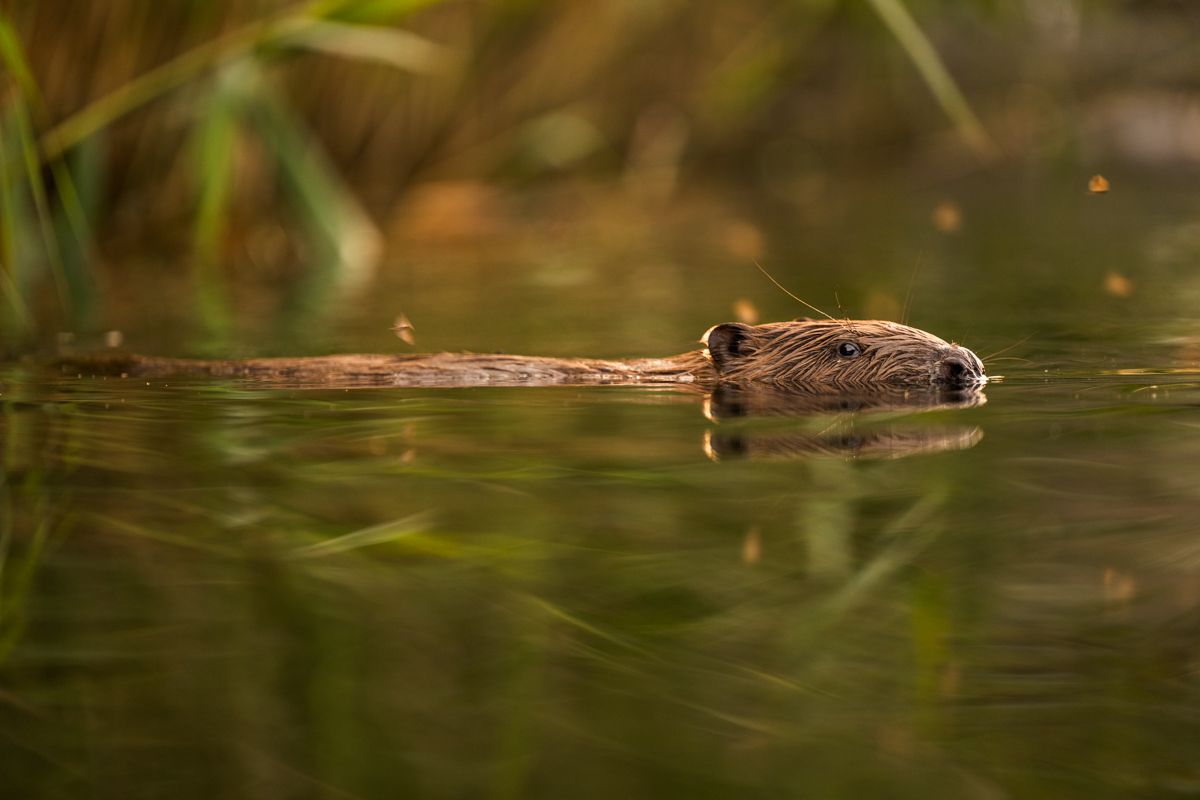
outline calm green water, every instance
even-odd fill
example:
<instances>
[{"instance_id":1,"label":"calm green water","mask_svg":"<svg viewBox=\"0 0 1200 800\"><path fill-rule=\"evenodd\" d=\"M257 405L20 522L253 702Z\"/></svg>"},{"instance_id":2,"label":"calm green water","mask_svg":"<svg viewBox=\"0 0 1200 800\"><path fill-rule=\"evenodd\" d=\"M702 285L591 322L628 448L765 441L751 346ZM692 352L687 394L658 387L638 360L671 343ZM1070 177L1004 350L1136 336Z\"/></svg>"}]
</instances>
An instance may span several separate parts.
<instances>
[{"instance_id":1,"label":"calm green water","mask_svg":"<svg viewBox=\"0 0 1200 800\"><path fill-rule=\"evenodd\" d=\"M11 798L108 797L1159 797L1200 795L1200 471L1200 341L1191 312L1189 198L1160 196L1153 214L1117 194L1100 212L1056 198L1048 211L981 194L957 238L905 235L905 197L879 211L879 237L849 236L853 217L807 237L778 228L782 279L839 289L855 314L879 287L901 298L920 258L912 320L986 354L1008 346L981 407L833 414L710 420L698 395L630 389L267 391L225 382L101 381L12 366L0 373L0 781ZM386 279L409 289L346 314L330 346L382 349L360 318L394 303L425 310L428 345L617 355L680 350L740 294L752 296L769 318L797 313L759 280L729 276L729 255L633 244L607 274L592 254L563 271L560 248L509 256L503 277L481 279L489 259L458 253L436 263L478 268L438 289L431 261L413 258ZM1101 286L1110 269L1133 280L1135 294L1114 299ZM467 329L449 320L496 304ZM622 338L653 315L647 340ZM577 276L555 287L549 274Z\"/></svg>"},{"instance_id":2,"label":"calm green water","mask_svg":"<svg viewBox=\"0 0 1200 800\"><path fill-rule=\"evenodd\" d=\"M985 434L974 448L883 460L813 457L709 460L704 434L729 429L766 436L813 432L812 419L711 424L692 397L626 390L379 391L325 395L72 381L8 389L5 422L2 774L17 796L482 796L782 796L927 796L931 782L953 796L1119 796L1200 791L1196 608L1199 603L1196 463L1200 383L1156 380L1019 380L992 386L986 407L852 422L860 431L976 427ZM822 429L848 420L827 415Z\"/></svg>"}]
</instances>

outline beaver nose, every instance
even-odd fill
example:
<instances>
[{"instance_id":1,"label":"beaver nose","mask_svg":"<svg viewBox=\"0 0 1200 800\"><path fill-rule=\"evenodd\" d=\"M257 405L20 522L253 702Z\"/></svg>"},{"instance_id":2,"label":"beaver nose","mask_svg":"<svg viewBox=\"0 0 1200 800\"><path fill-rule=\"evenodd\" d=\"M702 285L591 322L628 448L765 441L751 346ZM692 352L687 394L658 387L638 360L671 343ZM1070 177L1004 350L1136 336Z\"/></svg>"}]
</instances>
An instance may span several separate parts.
<instances>
[{"instance_id":1,"label":"beaver nose","mask_svg":"<svg viewBox=\"0 0 1200 800\"><path fill-rule=\"evenodd\" d=\"M939 362L937 368L937 378L939 382L955 386L964 386L983 382L984 373L982 362L971 352L962 348L956 348L953 352L943 357Z\"/></svg>"}]
</instances>

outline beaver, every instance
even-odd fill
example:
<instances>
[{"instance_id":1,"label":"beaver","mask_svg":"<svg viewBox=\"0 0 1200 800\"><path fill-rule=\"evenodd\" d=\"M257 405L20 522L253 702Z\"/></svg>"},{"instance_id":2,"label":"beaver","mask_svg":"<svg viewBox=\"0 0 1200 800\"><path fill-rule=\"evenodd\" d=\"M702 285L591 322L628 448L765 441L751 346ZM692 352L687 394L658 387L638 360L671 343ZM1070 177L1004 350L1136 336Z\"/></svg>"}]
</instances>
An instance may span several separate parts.
<instances>
[{"instance_id":1,"label":"beaver","mask_svg":"<svg viewBox=\"0 0 1200 800\"><path fill-rule=\"evenodd\" d=\"M195 360L111 353L58 360L64 371L95 374L159 377L197 375L242 378L273 385L330 387L375 386L417 387L622 384L631 385L693 384L704 389L721 384L817 390L830 393L870 390L874 387L918 386L975 387L987 382L983 364L973 352L916 328L884 320L804 320L753 325L732 322L712 326L700 340L705 348L670 357L617 360L545 358L499 354L443 353L420 355L354 355L226 360Z\"/></svg>"}]
</instances>

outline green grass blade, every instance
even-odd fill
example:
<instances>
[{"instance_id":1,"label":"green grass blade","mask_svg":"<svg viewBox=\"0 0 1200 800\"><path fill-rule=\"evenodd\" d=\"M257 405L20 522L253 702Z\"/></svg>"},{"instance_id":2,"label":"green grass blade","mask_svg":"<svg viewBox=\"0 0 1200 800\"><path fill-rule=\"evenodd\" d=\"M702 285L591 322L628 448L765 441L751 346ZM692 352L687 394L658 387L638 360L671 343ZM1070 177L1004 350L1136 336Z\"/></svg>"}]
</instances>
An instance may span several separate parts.
<instances>
[{"instance_id":1,"label":"green grass blade","mask_svg":"<svg viewBox=\"0 0 1200 800\"><path fill-rule=\"evenodd\" d=\"M982 157L994 157L997 148L951 75L934 47L908 11L902 0L870 0L871 5L909 57L939 104L971 148Z\"/></svg>"},{"instance_id":2,"label":"green grass blade","mask_svg":"<svg viewBox=\"0 0 1200 800\"><path fill-rule=\"evenodd\" d=\"M35 101L38 96L38 87L30 69L14 27L4 9L0 6L0 60L17 83L22 94L31 101Z\"/></svg>"},{"instance_id":3,"label":"green grass blade","mask_svg":"<svg viewBox=\"0 0 1200 800\"><path fill-rule=\"evenodd\" d=\"M194 277L198 306L202 322L209 336L219 340L229 332L231 315L219 271L221 248L225 234L239 121L238 70L230 67L216 81L202 120L195 130L192 144L193 158L193 172L198 188L198 203L193 232L194 250Z\"/></svg>"},{"instance_id":4,"label":"green grass blade","mask_svg":"<svg viewBox=\"0 0 1200 800\"><path fill-rule=\"evenodd\" d=\"M438 4L444 0L316 0L308 7L308 14L314 18L364 24L383 24L396 21L426 7Z\"/></svg>"},{"instance_id":5,"label":"green grass blade","mask_svg":"<svg viewBox=\"0 0 1200 800\"><path fill-rule=\"evenodd\" d=\"M67 285L61 251L53 225L53 216L46 186L43 179L34 130L28 105L22 98L12 103L10 120L16 131L18 155L25 171L25 188L32 200L46 258L57 290L61 307L71 312L70 292Z\"/></svg>"},{"instance_id":6,"label":"green grass blade","mask_svg":"<svg viewBox=\"0 0 1200 800\"><path fill-rule=\"evenodd\" d=\"M309 278L296 288L302 297L301 305L311 312L330 305L328 291L344 296L361 286L374 269L382 248L382 235L299 118L293 115L280 97L263 80L253 100L248 104L257 131L265 147L277 163L286 199L295 211L309 236L315 256Z\"/></svg>"},{"instance_id":7,"label":"green grass blade","mask_svg":"<svg viewBox=\"0 0 1200 800\"><path fill-rule=\"evenodd\" d=\"M38 88L13 25L4 9L0 7L0 62L15 82L18 90L0 109L0 292L10 312L6 314L0 333L15 336L25 336L32 326L28 292L31 280L28 248L21 245L22 232L34 226L28 216L26 174L31 154L36 160L36 152L29 152L26 136L29 102L35 102L38 96ZM35 170L33 176L40 183L40 177Z\"/></svg>"},{"instance_id":8,"label":"green grass blade","mask_svg":"<svg viewBox=\"0 0 1200 800\"><path fill-rule=\"evenodd\" d=\"M92 235L92 219L96 210L97 191L96 182L101 157L95 135L74 149L69 160L57 159L50 164L58 201L55 218L55 234L60 250L65 290L69 298L69 308L74 326L88 328L95 322L98 300L98 286L91 269L90 254ZM85 200L71 166L78 168L82 181L87 182L86 192L91 202Z\"/></svg>"},{"instance_id":9,"label":"green grass blade","mask_svg":"<svg viewBox=\"0 0 1200 800\"><path fill-rule=\"evenodd\" d=\"M281 44L294 47L299 47L352 60L371 61L414 73L427 74L439 72L448 62L448 51L440 45L408 31L378 26L315 21L298 28L291 35L281 35Z\"/></svg>"},{"instance_id":10,"label":"green grass blade","mask_svg":"<svg viewBox=\"0 0 1200 800\"><path fill-rule=\"evenodd\" d=\"M279 30L279 26L287 27L297 14L294 8L275 16L256 20L226 34L204 43L139 76L73 114L43 135L40 142L43 158L52 159L129 113L157 99L168 92L210 70L225 61L247 53L267 41Z\"/></svg>"},{"instance_id":11,"label":"green grass blade","mask_svg":"<svg viewBox=\"0 0 1200 800\"><path fill-rule=\"evenodd\" d=\"M26 288L28 282L25 253L20 244L20 232L29 228L28 214L21 171L11 169L14 160L9 154L17 149L16 135L7 112L0 115L0 294L8 311L0 319L0 335L22 337L28 333L31 325Z\"/></svg>"},{"instance_id":12,"label":"green grass blade","mask_svg":"<svg viewBox=\"0 0 1200 800\"><path fill-rule=\"evenodd\" d=\"M243 56L282 37L292 37L309 25L316 25L322 20L366 23L393 20L440 0L320 0L289 6L277 14L256 20L196 47L141 75L93 102L61 122L41 137L40 146L44 158L52 159L129 113L144 106L185 83L229 60Z\"/></svg>"}]
</instances>

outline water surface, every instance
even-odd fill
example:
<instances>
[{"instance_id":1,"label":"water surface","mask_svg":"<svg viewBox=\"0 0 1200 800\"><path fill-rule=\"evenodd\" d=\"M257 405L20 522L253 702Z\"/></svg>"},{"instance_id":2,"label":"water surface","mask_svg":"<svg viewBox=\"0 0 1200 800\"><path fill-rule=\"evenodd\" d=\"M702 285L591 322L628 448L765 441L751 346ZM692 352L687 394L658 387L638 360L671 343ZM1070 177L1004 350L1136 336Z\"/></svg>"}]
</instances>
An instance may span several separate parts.
<instances>
[{"instance_id":1,"label":"water surface","mask_svg":"<svg viewBox=\"0 0 1200 800\"><path fill-rule=\"evenodd\" d=\"M570 796L725 794L926 795L932 782L964 796L1195 792L1197 581L1195 457L1200 382L1178 378L1010 379L989 388L986 406L921 414L709 422L695 396L631 389L263 392L223 385L65 379L33 384L5 381L4 773L22 796L72 796L84 787L99 796L352 794ZM710 459L705 434L793 435L840 425L866 431L980 429L974 447L880 459L835 453Z\"/></svg>"},{"instance_id":2,"label":"water surface","mask_svg":"<svg viewBox=\"0 0 1200 800\"><path fill-rule=\"evenodd\" d=\"M1006 374L975 407L732 418L710 413L697 393L627 388L269 391L229 381L100 380L10 364L0 375L0 776L10 797L929 797L1161 797L1199 794L1200 481L1200 348L1190 310L1188 201L1180 195L1086 207L1094 198L1052 195L1041 213L987 187L964 202L966 227L955 239L912 233L911 197L874 211L876 238L854 234L853 217L804 237L766 225L787 283L836 287L852 312L903 299L919 258L912 320L988 355L990 372ZM463 252L409 258L388 280L425 282L405 293L382 291L339 323L329 349L381 349L378 334L354 332L395 304L426 306L425 344L592 355L652 355L682 349L744 292L770 317L794 316L789 300L731 270L736 258L671 242L625 245L629 256L604 272L600 250L576 254L576 271L548 271L561 246L501 257ZM1103 288L1110 270L1130 278L1137 291L1119 298ZM547 285L547 274L575 275L576 284Z\"/></svg>"}]
</instances>

